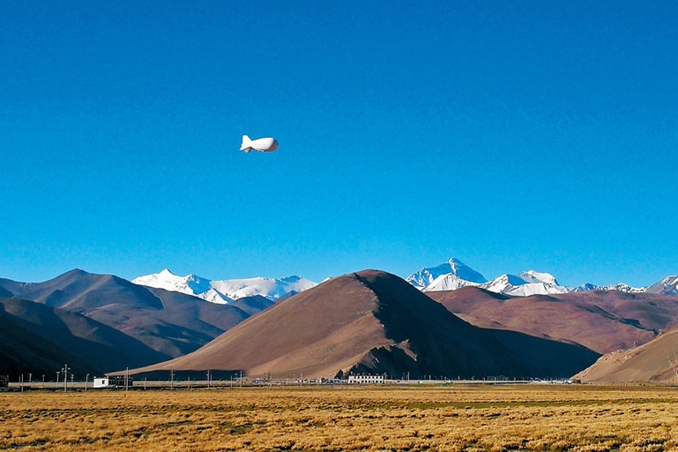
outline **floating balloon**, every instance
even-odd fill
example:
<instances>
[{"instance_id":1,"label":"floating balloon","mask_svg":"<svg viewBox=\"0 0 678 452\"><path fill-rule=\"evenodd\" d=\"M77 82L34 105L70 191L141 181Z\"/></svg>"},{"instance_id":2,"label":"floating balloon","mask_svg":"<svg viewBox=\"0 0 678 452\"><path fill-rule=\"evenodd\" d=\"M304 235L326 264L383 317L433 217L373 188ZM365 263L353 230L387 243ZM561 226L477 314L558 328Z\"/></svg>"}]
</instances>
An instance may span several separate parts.
<instances>
[{"instance_id":1,"label":"floating balloon","mask_svg":"<svg viewBox=\"0 0 678 452\"><path fill-rule=\"evenodd\" d=\"M248 153L253 150L261 152L272 152L276 150L279 144L277 140L273 138L262 138L251 140L247 135L243 135L240 150Z\"/></svg>"}]
</instances>

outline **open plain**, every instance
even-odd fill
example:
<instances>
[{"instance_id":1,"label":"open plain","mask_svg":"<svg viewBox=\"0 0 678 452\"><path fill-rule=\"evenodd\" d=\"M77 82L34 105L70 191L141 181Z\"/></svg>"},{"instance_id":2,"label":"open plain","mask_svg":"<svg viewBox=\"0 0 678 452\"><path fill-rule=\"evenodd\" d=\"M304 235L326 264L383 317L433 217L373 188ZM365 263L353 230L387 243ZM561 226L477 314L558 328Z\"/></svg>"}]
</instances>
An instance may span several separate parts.
<instances>
[{"instance_id":1,"label":"open plain","mask_svg":"<svg viewBox=\"0 0 678 452\"><path fill-rule=\"evenodd\" d=\"M623 387L576 385L525 385L521 386L451 385L447 386L365 387L339 386L248 388L159 391L155 390L68 392L36 391L0 393L0 450L103 451L225 451L235 450L272 451L294 450L317 451L365 450L376 451L493 451L516 450L556 451L657 451L678 449L678 390L667 387Z\"/></svg>"}]
</instances>

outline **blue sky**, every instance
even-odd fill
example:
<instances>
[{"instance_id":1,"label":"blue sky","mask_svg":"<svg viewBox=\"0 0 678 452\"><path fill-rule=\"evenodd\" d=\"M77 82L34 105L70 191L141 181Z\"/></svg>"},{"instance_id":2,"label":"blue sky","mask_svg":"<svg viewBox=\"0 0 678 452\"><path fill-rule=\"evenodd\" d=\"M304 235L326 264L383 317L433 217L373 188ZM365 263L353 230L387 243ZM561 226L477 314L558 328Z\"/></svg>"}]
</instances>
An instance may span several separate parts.
<instances>
[{"instance_id":1,"label":"blue sky","mask_svg":"<svg viewBox=\"0 0 678 452\"><path fill-rule=\"evenodd\" d=\"M641 287L678 272L678 181L678 6L669 1L524 1L336 2L314 1L82 2L66 1L5 2L0 20L0 277L23 281L45 281L73 268L131 278L168 268L180 275L191 273L214 279L300 274L314 281L366 268L378 268L404 276L455 256L488 278L533 269L554 274L562 285L626 283ZM240 153L240 135L277 137L281 147L272 154Z\"/></svg>"}]
</instances>

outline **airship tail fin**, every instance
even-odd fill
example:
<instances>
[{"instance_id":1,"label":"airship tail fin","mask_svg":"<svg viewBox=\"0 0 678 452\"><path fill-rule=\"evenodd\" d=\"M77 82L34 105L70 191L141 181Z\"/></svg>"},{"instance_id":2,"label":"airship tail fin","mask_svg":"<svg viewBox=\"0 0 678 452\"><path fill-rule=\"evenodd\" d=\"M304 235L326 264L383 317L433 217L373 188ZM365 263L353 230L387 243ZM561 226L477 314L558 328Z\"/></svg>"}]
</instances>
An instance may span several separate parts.
<instances>
[{"instance_id":1,"label":"airship tail fin","mask_svg":"<svg viewBox=\"0 0 678 452\"><path fill-rule=\"evenodd\" d=\"M247 135L243 135L242 139L242 143L240 149L241 151L250 152L252 149L251 145L252 141Z\"/></svg>"}]
</instances>

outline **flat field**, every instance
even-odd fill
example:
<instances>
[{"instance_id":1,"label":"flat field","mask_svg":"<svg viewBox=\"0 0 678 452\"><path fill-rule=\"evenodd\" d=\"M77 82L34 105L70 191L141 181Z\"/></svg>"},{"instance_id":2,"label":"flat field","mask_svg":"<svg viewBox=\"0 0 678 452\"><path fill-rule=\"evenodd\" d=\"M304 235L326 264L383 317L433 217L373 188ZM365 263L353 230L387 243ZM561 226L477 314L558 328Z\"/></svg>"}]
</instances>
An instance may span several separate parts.
<instances>
[{"instance_id":1,"label":"flat field","mask_svg":"<svg viewBox=\"0 0 678 452\"><path fill-rule=\"evenodd\" d=\"M0 450L101 451L222 451L238 450L273 451L279 450L332 451L368 450L373 451L493 451L516 450L556 451L657 451L678 449L678 390L672 388L572 386L453 386L444 387L352 387L250 388L159 391L116 391L0 393Z\"/></svg>"}]
</instances>

